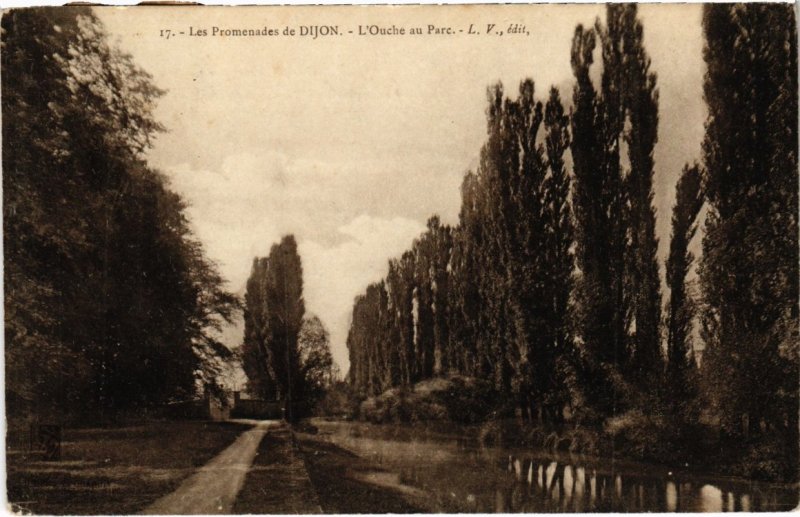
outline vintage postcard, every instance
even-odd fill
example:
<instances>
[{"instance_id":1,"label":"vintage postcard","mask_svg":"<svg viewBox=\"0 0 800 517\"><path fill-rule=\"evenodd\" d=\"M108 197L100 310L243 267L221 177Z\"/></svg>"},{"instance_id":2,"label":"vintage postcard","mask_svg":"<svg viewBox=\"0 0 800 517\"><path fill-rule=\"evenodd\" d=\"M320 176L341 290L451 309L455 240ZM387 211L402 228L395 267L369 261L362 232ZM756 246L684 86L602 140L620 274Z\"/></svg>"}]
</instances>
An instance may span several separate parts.
<instances>
[{"instance_id":1,"label":"vintage postcard","mask_svg":"<svg viewBox=\"0 0 800 517\"><path fill-rule=\"evenodd\" d=\"M796 13L792 4L616 4L218 7L178 6L19 8L2 12L2 128L6 509L19 514L248 514L789 511L798 507L800 356L798 316L798 91Z\"/></svg>"}]
</instances>

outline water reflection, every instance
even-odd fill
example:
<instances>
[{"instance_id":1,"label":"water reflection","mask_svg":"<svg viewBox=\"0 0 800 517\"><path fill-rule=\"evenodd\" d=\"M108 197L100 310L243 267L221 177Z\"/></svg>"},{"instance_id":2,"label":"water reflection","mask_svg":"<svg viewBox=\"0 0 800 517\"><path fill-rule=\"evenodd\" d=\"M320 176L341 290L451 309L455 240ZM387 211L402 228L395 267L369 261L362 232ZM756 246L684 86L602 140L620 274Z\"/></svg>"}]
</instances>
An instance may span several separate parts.
<instances>
[{"instance_id":1,"label":"water reflection","mask_svg":"<svg viewBox=\"0 0 800 517\"><path fill-rule=\"evenodd\" d=\"M399 473L401 482L428 492L436 502L435 512L695 512L746 511L777 511L793 509L797 505L798 488L784 485L769 485L741 480L719 479L660 471L657 467L570 455L566 457L537 451L532 452L492 447L481 447L462 438L381 436L380 428L353 432L359 424L325 422L321 427L330 427L325 434L329 440L375 462L385 469Z\"/></svg>"},{"instance_id":2,"label":"water reflection","mask_svg":"<svg viewBox=\"0 0 800 517\"><path fill-rule=\"evenodd\" d=\"M511 456L508 469L514 476L514 488L502 483L495 490L495 511L574 512L590 512L594 511L611 512L710 512L784 510L792 508L797 493L789 487L761 487L754 483L736 482L729 481L720 483L722 487L690 480L661 479L620 472L613 468L608 471L579 464L568 464L557 461L543 461L535 458L527 459ZM764 492L768 494L768 505L761 504ZM521 481L527 485L527 490L517 490ZM751 491L759 496L751 496Z\"/></svg>"}]
</instances>

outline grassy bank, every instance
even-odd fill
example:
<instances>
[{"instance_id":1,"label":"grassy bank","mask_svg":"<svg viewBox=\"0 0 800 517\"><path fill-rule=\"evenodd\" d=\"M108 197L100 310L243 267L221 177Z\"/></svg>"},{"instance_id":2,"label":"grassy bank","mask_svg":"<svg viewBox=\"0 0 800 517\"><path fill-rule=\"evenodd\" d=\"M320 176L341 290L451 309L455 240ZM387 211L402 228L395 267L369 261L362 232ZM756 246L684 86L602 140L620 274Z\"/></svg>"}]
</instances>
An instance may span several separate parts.
<instances>
[{"instance_id":1,"label":"grassy bank","mask_svg":"<svg viewBox=\"0 0 800 517\"><path fill-rule=\"evenodd\" d=\"M7 488L8 500L16 511L39 514L129 514L139 511L159 497L172 491L187 477L233 442L249 426L233 423L189 421L159 421L130 426L78 429L64 429L61 461L41 461L27 453L24 448L8 448L7 453Z\"/></svg>"},{"instance_id":2,"label":"grassy bank","mask_svg":"<svg viewBox=\"0 0 800 517\"><path fill-rule=\"evenodd\" d=\"M292 440L288 426L283 424L279 427L271 427L260 443L254 461L233 507L233 514L318 514L321 508L316 499L316 494L306 472L303 460Z\"/></svg>"},{"instance_id":3,"label":"grassy bank","mask_svg":"<svg viewBox=\"0 0 800 517\"><path fill-rule=\"evenodd\" d=\"M447 378L433 378L418 383L410 388L393 388L376 397L368 398L359 405L359 416L363 419L374 423L423 422L447 421L465 424L481 423L497 415L496 394L489 383L478 379L460 376L452 376Z\"/></svg>"},{"instance_id":4,"label":"grassy bank","mask_svg":"<svg viewBox=\"0 0 800 517\"><path fill-rule=\"evenodd\" d=\"M769 436L736 445L749 453L737 455L726 452L714 427L701 422L679 425L656 408L648 414L636 410L608 418L582 422L568 419L560 425L539 424L514 415L514 409L496 402L502 400L486 381L459 376L426 380L407 388L395 388L362 401L352 417L375 424L389 423L411 425L423 431L447 432L451 430L471 436L486 445L517 446L603 457L612 457L656 464L675 469L687 469L695 472L720 474L781 483L794 482L798 474L792 471L792 463L782 451L790 450L784 444L772 443Z\"/></svg>"},{"instance_id":5,"label":"grassy bank","mask_svg":"<svg viewBox=\"0 0 800 517\"><path fill-rule=\"evenodd\" d=\"M304 458L308 473L316 490L319 501L323 511L328 514L341 513L355 514L364 513L390 513L397 514L429 512L423 497L417 494L403 492L404 487L393 479L391 474L381 470L367 460L335 445L308 434L298 433L299 445Z\"/></svg>"}]
</instances>

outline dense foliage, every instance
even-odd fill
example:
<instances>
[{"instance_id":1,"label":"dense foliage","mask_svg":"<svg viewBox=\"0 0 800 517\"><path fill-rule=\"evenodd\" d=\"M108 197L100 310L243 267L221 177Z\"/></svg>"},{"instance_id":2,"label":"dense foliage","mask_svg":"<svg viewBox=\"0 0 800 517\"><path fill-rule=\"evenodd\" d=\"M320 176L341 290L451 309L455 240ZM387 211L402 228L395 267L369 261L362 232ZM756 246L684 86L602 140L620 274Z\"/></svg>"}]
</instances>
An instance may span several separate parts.
<instances>
[{"instance_id":1,"label":"dense foliage","mask_svg":"<svg viewBox=\"0 0 800 517\"><path fill-rule=\"evenodd\" d=\"M678 180L665 278L669 293L663 314L655 207L653 203L654 148L658 138L658 90L635 5L608 5L605 24L576 28L570 58L575 77L570 114L565 113L558 91L552 88L546 101L536 100L533 80L522 81L516 100L507 97L501 84L489 89L486 138L477 171L464 176L459 224L452 228L431 217L427 229L400 258L390 261L388 275L356 299L348 342L351 365L348 379L356 393L369 400L361 407L371 415L396 398L406 400L421 380L458 375L488 380L496 394L496 410L550 426L589 425L636 455L726 462L724 456L756 458L757 467L745 473L787 478L796 477L798 392L797 89L794 16L789 6L721 5L705 8L706 99L709 107L703 166L686 167ZM707 199L699 300L694 285L693 240Z\"/></svg>"},{"instance_id":2,"label":"dense foliage","mask_svg":"<svg viewBox=\"0 0 800 517\"><path fill-rule=\"evenodd\" d=\"M304 318L302 267L294 236L288 235L272 247L268 257L254 259L250 277L247 282L244 313L245 319L244 339L242 349L242 365L248 377L248 391L265 400L276 400L284 402L289 420L294 418L297 409L308 409L323 397L325 389L336 380L327 332L318 318L314 316Z\"/></svg>"},{"instance_id":3,"label":"dense foliage","mask_svg":"<svg viewBox=\"0 0 800 517\"><path fill-rule=\"evenodd\" d=\"M193 397L198 388L214 382L219 363L230 352L212 336L224 320L228 320L238 305L190 232L182 199L170 190L164 177L147 165L143 154L161 127L151 116L159 91L129 57L108 44L103 28L88 7L18 9L3 14L2 59L3 173L6 388L9 415L107 414L122 410Z\"/></svg>"},{"instance_id":4,"label":"dense foliage","mask_svg":"<svg viewBox=\"0 0 800 517\"><path fill-rule=\"evenodd\" d=\"M703 299L702 320L705 349L703 367L707 398L719 419L725 448L736 456L768 454L781 462L779 475L796 475L798 448L798 380L800 361L798 334L798 206L797 35L793 8L787 5L739 4L706 6L702 23L706 37L705 58L708 68L704 87L709 115L703 144L708 212L704 230L700 275Z\"/></svg>"},{"instance_id":5,"label":"dense foliage","mask_svg":"<svg viewBox=\"0 0 800 517\"><path fill-rule=\"evenodd\" d=\"M245 298L245 331L243 347L243 365L248 376L250 391L268 400L291 400L293 392L297 391L299 356L298 339L305 311L302 295L302 267L293 236L286 236L280 243L272 246L268 257L254 259L250 277L247 282Z\"/></svg>"},{"instance_id":6,"label":"dense foliage","mask_svg":"<svg viewBox=\"0 0 800 517\"><path fill-rule=\"evenodd\" d=\"M554 429L591 429L641 456L724 463L735 473L794 480L798 473L800 345L798 218L797 46L794 10L789 5L719 4L704 7L706 132L701 164L685 167L678 180L662 293L653 187L659 116L658 90L635 5L608 5L604 22L575 29L569 58L574 78L568 107L556 87L541 96L530 78L511 97L500 83L488 89L486 137L477 169L464 176L458 224L450 227L434 215L409 250L389 262L388 274L356 298L347 343L350 356L349 386L337 384L326 331L317 318L305 316L301 261L292 235L273 246L268 257L255 259L247 285L243 361L251 392L265 399L286 401L289 419L296 403L322 401L326 387L335 386L326 403L342 414L352 411L351 394L363 400L376 421L428 415L471 422L494 415L518 417ZM103 28L88 6L11 10L2 17L2 100L6 398L10 417L105 415L187 399L216 385L221 362L231 355L215 334L240 306L189 229L184 202L144 157L161 127L152 114L161 92L131 58L109 44Z\"/></svg>"},{"instance_id":7,"label":"dense foliage","mask_svg":"<svg viewBox=\"0 0 800 517\"><path fill-rule=\"evenodd\" d=\"M304 380L300 386L302 390L298 395L298 399L304 401L306 405L312 408L323 399L329 389L338 379L338 369L333 360L330 348L329 334L318 317L313 315L304 318L298 338L300 378Z\"/></svg>"},{"instance_id":8,"label":"dense foliage","mask_svg":"<svg viewBox=\"0 0 800 517\"><path fill-rule=\"evenodd\" d=\"M692 333L695 308L694 296L688 278L695 257L688 248L697 231L696 220L703 205L702 173L698 165L685 166L676 186L676 200L672 216L672 232L669 253L666 264L666 278L670 293L666 318L666 363L665 394L672 403L672 417L687 421L698 415L690 415L687 404L694 396L692 375L695 373L696 367Z\"/></svg>"}]
</instances>

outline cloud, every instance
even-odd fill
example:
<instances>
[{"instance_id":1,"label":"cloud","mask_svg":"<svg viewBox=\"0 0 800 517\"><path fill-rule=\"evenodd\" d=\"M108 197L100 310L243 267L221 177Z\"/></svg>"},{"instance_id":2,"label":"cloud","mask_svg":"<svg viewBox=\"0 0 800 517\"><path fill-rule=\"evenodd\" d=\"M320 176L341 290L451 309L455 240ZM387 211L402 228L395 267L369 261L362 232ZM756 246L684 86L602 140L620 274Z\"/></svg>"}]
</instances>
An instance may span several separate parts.
<instances>
[{"instance_id":1,"label":"cloud","mask_svg":"<svg viewBox=\"0 0 800 517\"><path fill-rule=\"evenodd\" d=\"M307 310L319 315L329 328L335 361L345 370L349 362L347 358L346 339L349 328L353 300L369 283L378 281L388 273L388 259L400 255L425 228L420 222L401 217L385 219L362 214L337 229L339 234L349 237L345 242L328 247L311 240L300 241L299 246L304 268L304 289Z\"/></svg>"},{"instance_id":2,"label":"cloud","mask_svg":"<svg viewBox=\"0 0 800 517\"><path fill-rule=\"evenodd\" d=\"M204 244L208 256L217 263L231 290L239 292L248 277L253 257L267 255L271 246L285 234L292 233L297 238L304 269L306 309L318 315L330 330L335 357L344 370L348 365L345 345L353 299L371 282L377 281L387 272L387 259L401 254L424 229L422 221L402 216L385 217L365 212L365 199L381 199L376 194L382 181L380 173L365 170L357 174L344 164L326 163L310 160L292 160L280 153L265 151L230 155L223 160L218 170L195 169L186 163L166 169L171 186L188 201L187 215L197 236Z\"/></svg>"},{"instance_id":3,"label":"cloud","mask_svg":"<svg viewBox=\"0 0 800 517\"><path fill-rule=\"evenodd\" d=\"M544 99L549 85L559 85L564 102L571 100L570 46L576 23L590 24L605 11L603 5L501 7L503 15L532 28L528 38L405 40L386 39L365 41L344 38L324 44L288 40L255 46L241 39L224 42L175 39L167 48L154 36L165 20L159 10L97 10L109 30L167 93L159 101L155 116L170 130L158 136L148 162L164 170L177 190L192 204L187 211L197 235L235 292L243 288L254 256L264 256L283 234L294 233L300 245L305 268L307 305L329 325L340 364L353 297L369 282L381 278L387 259L404 251L432 213L453 225L460 207L459 186L466 169L476 167L486 134L486 87L500 80L513 98L523 77L533 77L539 99ZM655 198L661 258L666 255L675 182L684 162L698 158L704 122L701 5L656 5L640 7L652 70L659 73L660 141L655 150ZM345 8L325 13L320 23L348 23L354 10ZM188 9L180 12L182 23L200 25L208 15ZM219 23L241 21L240 10L215 10ZM383 10L358 15L381 17ZM440 10L443 24L450 11ZM489 19L501 11L486 10Z\"/></svg>"}]
</instances>

